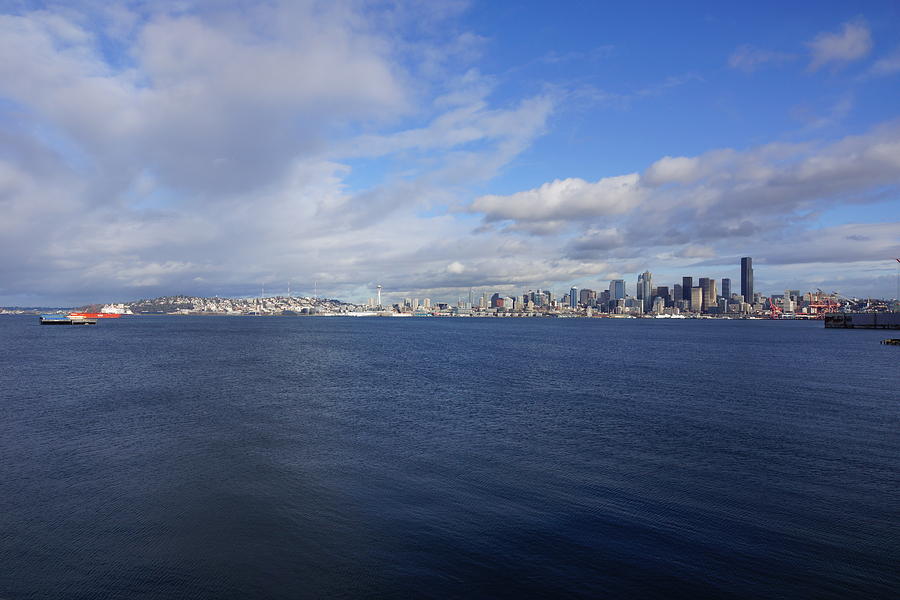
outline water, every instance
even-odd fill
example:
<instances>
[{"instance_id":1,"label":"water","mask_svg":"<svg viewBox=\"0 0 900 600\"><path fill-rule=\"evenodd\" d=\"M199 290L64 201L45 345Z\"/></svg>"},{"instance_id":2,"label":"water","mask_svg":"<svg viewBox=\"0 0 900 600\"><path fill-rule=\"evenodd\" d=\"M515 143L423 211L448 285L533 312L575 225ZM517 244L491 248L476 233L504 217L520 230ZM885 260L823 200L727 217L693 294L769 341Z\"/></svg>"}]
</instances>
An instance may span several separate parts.
<instances>
[{"instance_id":1,"label":"water","mask_svg":"<svg viewBox=\"0 0 900 600\"><path fill-rule=\"evenodd\" d=\"M896 597L900 584L898 348L877 344L886 332L824 330L821 323L716 321L144 317L101 322L95 327L41 327L35 317L0 317L0 598L242 598L405 597L859 598Z\"/></svg>"}]
</instances>

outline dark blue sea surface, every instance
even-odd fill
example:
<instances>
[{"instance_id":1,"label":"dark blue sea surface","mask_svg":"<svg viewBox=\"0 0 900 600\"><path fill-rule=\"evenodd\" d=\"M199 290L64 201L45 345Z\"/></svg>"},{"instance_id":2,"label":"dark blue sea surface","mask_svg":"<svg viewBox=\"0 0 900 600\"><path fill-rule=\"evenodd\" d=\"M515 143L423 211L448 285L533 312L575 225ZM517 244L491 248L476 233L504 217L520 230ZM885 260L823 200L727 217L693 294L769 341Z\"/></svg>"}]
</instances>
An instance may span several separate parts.
<instances>
[{"instance_id":1,"label":"dark blue sea surface","mask_svg":"<svg viewBox=\"0 0 900 600\"><path fill-rule=\"evenodd\" d=\"M41 327L36 317L0 317L0 599L43 598L473 598L477 597L742 598L897 598L900 592L900 348L878 344L888 331L825 330L820 322L674 320L139 317L102 321L96 327Z\"/></svg>"}]
</instances>

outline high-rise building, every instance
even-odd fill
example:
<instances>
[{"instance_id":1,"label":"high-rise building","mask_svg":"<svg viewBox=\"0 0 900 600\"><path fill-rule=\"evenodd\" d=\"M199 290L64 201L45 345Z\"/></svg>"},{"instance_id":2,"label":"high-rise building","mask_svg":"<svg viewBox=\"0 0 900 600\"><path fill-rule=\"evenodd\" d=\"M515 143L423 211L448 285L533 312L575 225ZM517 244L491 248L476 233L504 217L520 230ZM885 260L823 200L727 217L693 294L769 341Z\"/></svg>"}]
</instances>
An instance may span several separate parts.
<instances>
[{"instance_id":1,"label":"high-rise building","mask_svg":"<svg viewBox=\"0 0 900 600\"><path fill-rule=\"evenodd\" d=\"M638 276L638 290L636 295L641 301L642 311L646 313L650 311L652 298L651 290L652 288L652 274L648 271L646 271Z\"/></svg>"},{"instance_id":2,"label":"high-rise building","mask_svg":"<svg viewBox=\"0 0 900 600\"><path fill-rule=\"evenodd\" d=\"M712 308L717 306L716 291L716 283L714 279L704 277L699 279L699 286L702 291L702 310L707 311Z\"/></svg>"},{"instance_id":3,"label":"high-rise building","mask_svg":"<svg viewBox=\"0 0 900 600\"><path fill-rule=\"evenodd\" d=\"M600 307L604 309L604 310L608 309L609 303L611 298L611 294L609 290L605 290L600 293L598 300Z\"/></svg>"},{"instance_id":4,"label":"high-rise building","mask_svg":"<svg viewBox=\"0 0 900 600\"><path fill-rule=\"evenodd\" d=\"M702 288L698 286L690 288L690 309L694 312L702 312L703 297Z\"/></svg>"},{"instance_id":5,"label":"high-rise building","mask_svg":"<svg viewBox=\"0 0 900 600\"><path fill-rule=\"evenodd\" d=\"M669 290L668 286L659 286L656 290L655 296L663 299L664 303L668 305L670 301L669 294Z\"/></svg>"},{"instance_id":6,"label":"high-rise building","mask_svg":"<svg viewBox=\"0 0 900 600\"><path fill-rule=\"evenodd\" d=\"M722 296L727 299L730 299L731 295L731 278L723 278L721 284Z\"/></svg>"},{"instance_id":7,"label":"high-rise building","mask_svg":"<svg viewBox=\"0 0 900 600\"><path fill-rule=\"evenodd\" d=\"M717 307L717 287L715 279L709 279L705 292L704 303L707 311Z\"/></svg>"},{"instance_id":8,"label":"high-rise building","mask_svg":"<svg viewBox=\"0 0 900 600\"><path fill-rule=\"evenodd\" d=\"M701 310L706 311L708 307L708 301L707 303L708 296L709 282L709 278L705 277L700 277L698 280L698 286L701 290Z\"/></svg>"},{"instance_id":9,"label":"high-rise building","mask_svg":"<svg viewBox=\"0 0 900 600\"><path fill-rule=\"evenodd\" d=\"M578 301L578 288L573 286L570 290L569 297L569 307L573 309L577 307Z\"/></svg>"},{"instance_id":10,"label":"high-rise building","mask_svg":"<svg viewBox=\"0 0 900 600\"><path fill-rule=\"evenodd\" d=\"M744 298L744 302L752 303L754 299L754 287L753 278L752 257L741 257L741 294Z\"/></svg>"},{"instance_id":11,"label":"high-rise building","mask_svg":"<svg viewBox=\"0 0 900 600\"><path fill-rule=\"evenodd\" d=\"M503 306L502 298L499 293L494 293L490 299L490 304L491 308L497 308Z\"/></svg>"},{"instance_id":12,"label":"high-rise building","mask_svg":"<svg viewBox=\"0 0 900 600\"><path fill-rule=\"evenodd\" d=\"M682 277L682 299L690 302L691 298L691 290L693 286L693 277Z\"/></svg>"},{"instance_id":13,"label":"high-rise building","mask_svg":"<svg viewBox=\"0 0 900 600\"><path fill-rule=\"evenodd\" d=\"M609 288L610 296L610 300L615 301L615 300L624 299L625 295L625 284L624 280L620 279L615 279L610 281Z\"/></svg>"},{"instance_id":14,"label":"high-rise building","mask_svg":"<svg viewBox=\"0 0 900 600\"><path fill-rule=\"evenodd\" d=\"M679 301L684 299L683 290L682 285L677 283L673 285L672 299L676 304Z\"/></svg>"},{"instance_id":15,"label":"high-rise building","mask_svg":"<svg viewBox=\"0 0 900 600\"><path fill-rule=\"evenodd\" d=\"M579 301L582 305L587 306L592 306L595 302L597 295L595 291L591 289L587 288L582 288L579 293Z\"/></svg>"}]
</instances>

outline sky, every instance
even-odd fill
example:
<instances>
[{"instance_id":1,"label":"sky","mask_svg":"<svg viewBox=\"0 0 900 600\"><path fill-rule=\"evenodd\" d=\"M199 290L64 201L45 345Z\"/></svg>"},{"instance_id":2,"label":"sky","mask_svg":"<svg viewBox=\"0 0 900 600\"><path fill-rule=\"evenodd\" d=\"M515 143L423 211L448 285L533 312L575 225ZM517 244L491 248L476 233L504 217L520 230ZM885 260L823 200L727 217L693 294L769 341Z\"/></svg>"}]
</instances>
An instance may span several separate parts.
<instances>
[{"instance_id":1,"label":"sky","mask_svg":"<svg viewBox=\"0 0 900 600\"><path fill-rule=\"evenodd\" d=\"M518 294L530 289L606 288L612 278L624 278L631 295L639 272L650 270L655 285L673 285L684 276L740 279L739 257L753 256L756 290L770 295L789 289L837 291L847 296L895 297L900 253L900 2L475 2L234 1L70 2L0 2L0 254L0 304L24 306L118 302L165 295L238 296L301 294L364 302L381 283L387 302L409 297L454 301L469 290Z\"/></svg>"}]
</instances>

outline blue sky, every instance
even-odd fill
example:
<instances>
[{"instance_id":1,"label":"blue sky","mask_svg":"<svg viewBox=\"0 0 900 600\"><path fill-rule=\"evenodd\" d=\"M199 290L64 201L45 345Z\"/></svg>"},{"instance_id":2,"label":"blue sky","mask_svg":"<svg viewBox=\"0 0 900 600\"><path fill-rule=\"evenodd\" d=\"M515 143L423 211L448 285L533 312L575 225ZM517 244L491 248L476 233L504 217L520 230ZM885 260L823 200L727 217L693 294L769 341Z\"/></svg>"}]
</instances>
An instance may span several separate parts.
<instances>
[{"instance_id":1,"label":"blue sky","mask_svg":"<svg viewBox=\"0 0 900 600\"><path fill-rule=\"evenodd\" d=\"M625 278L632 293L637 273L649 268L659 285L671 285L683 275L739 278L737 257L754 256L758 289L766 293L819 288L860 296L894 296L900 240L900 6L895 2L733 3L461 2L162 2L147 3L7 2L0 5L0 133L0 305L70 304L176 294L241 295L292 287L350 300L365 300L381 282L391 298L410 296L452 299L470 287L513 294L532 288L606 287L610 278Z\"/></svg>"}]
</instances>

